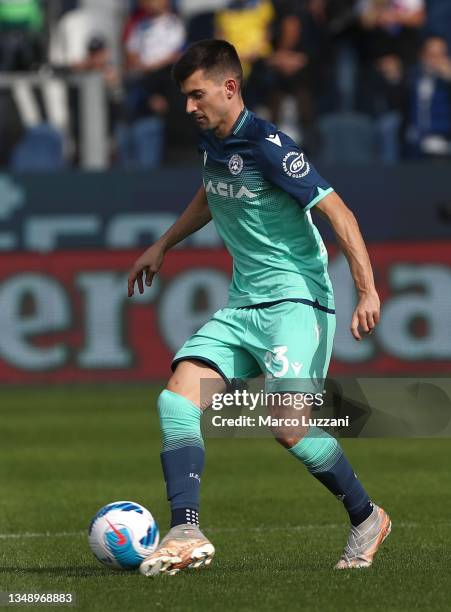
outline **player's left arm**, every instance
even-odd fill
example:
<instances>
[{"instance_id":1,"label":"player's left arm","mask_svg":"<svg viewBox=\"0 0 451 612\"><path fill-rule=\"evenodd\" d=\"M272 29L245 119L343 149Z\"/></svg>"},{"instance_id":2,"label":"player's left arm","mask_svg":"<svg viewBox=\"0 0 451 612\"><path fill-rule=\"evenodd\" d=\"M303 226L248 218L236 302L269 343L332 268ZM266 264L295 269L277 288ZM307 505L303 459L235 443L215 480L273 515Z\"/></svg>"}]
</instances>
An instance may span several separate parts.
<instances>
[{"instance_id":1,"label":"player's left arm","mask_svg":"<svg viewBox=\"0 0 451 612\"><path fill-rule=\"evenodd\" d=\"M254 154L265 178L273 184L292 196L303 211L316 210L325 216L334 229L340 246L348 260L353 278L359 295L359 300L352 317L351 332L356 340L361 340L360 332L371 333L379 320L380 312L380 304L367 251L356 220L354 216L330 185L318 172L295 142L281 131L276 132L256 138Z\"/></svg>"},{"instance_id":2,"label":"player's left arm","mask_svg":"<svg viewBox=\"0 0 451 612\"><path fill-rule=\"evenodd\" d=\"M350 328L352 334L356 340L361 340L361 331L371 334L380 319L380 301L375 286L373 272L368 253L355 216L336 192L331 192L315 205L315 210L329 222L333 229L340 247L348 261L359 297L358 302L353 314Z\"/></svg>"}]
</instances>

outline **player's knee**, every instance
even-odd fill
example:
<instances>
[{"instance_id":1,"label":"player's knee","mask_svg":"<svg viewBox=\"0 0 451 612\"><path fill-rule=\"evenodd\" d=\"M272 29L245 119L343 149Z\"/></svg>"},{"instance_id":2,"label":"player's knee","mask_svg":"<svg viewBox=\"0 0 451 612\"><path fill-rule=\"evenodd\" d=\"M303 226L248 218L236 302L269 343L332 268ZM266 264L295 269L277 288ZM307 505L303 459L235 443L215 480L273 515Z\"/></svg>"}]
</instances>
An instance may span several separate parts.
<instances>
[{"instance_id":1,"label":"player's knee","mask_svg":"<svg viewBox=\"0 0 451 612\"><path fill-rule=\"evenodd\" d=\"M176 371L170 378L166 386L166 390L176 393L192 401L190 397L186 397L190 395L189 391L190 391L189 387L183 379L183 377L178 376Z\"/></svg>"},{"instance_id":2,"label":"player's knee","mask_svg":"<svg viewBox=\"0 0 451 612\"><path fill-rule=\"evenodd\" d=\"M176 394L186 399L200 407L200 400L198 386L194 383L192 379L188 378L177 368L170 378L166 386L166 390Z\"/></svg>"},{"instance_id":3,"label":"player's knee","mask_svg":"<svg viewBox=\"0 0 451 612\"><path fill-rule=\"evenodd\" d=\"M220 375L208 366L196 360L187 359L179 362L165 389L177 394L188 400L203 410L211 404L213 392L223 393L225 389L225 384Z\"/></svg>"},{"instance_id":4,"label":"player's knee","mask_svg":"<svg viewBox=\"0 0 451 612\"><path fill-rule=\"evenodd\" d=\"M271 430L275 440L285 448L289 449L295 446L307 433L308 427L300 416L307 418L311 415L308 408L301 412L296 406L293 394L286 394L282 403L276 403L269 405L269 413L271 417Z\"/></svg>"}]
</instances>

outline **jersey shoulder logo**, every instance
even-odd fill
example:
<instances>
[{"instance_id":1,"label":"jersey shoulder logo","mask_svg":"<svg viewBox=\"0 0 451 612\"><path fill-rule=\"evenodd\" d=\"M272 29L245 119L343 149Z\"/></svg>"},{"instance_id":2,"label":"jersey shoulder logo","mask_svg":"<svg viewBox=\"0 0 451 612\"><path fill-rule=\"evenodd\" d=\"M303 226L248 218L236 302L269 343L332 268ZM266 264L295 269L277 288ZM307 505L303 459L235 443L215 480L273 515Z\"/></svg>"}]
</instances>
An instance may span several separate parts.
<instances>
[{"instance_id":1,"label":"jersey shoulder logo","mask_svg":"<svg viewBox=\"0 0 451 612\"><path fill-rule=\"evenodd\" d=\"M232 175L236 175L240 174L243 168L244 163L242 158L239 154L235 154L230 158L228 166L230 171Z\"/></svg>"},{"instance_id":2,"label":"jersey shoulder logo","mask_svg":"<svg viewBox=\"0 0 451 612\"><path fill-rule=\"evenodd\" d=\"M295 151L290 151L292 152L287 153L283 159L282 164L284 172L289 176L293 178L303 178L308 174L310 170L310 166L308 162L304 157L304 153Z\"/></svg>"},{"instance_id":3,"label":"jersey shoulder logo","mask_svg":"<svg viewBox=\"0 0 451 612\"><path fill-rule=\"evenodd\" d=\"M279 136L276 132L276 134L271 134L267 137L264 139L280 147L282 147L281 141Z\"/></svg>"}]
</instances>

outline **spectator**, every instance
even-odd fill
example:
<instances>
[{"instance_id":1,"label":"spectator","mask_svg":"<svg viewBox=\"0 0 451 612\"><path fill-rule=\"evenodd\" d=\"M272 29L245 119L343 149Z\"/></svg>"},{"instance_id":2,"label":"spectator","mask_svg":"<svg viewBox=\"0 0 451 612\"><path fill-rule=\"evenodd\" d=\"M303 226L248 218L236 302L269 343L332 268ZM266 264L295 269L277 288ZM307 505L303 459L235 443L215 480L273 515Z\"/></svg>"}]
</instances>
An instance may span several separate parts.
<instances>
[{"instance_id":1,"label":"spectator","mask_svg":"<svg viewBox=\"0 0 451 612\"><path fill-rule=\"evenodd\" d=\"M24 135L24 127L21 121L18 111L11 94L8 90L0 89L0 169L9 166L11 154Z\"/></svg>"},{"instance_id":2,"label":"spectator","mask_svg":"<svg viewBox=\"0 0 451 612\"><path fill-rule=\"evenodd\" d=\"M128 110L132 119L153 113L162 114L168 112L168 89L172 87L172 83L170 73L171 67L178 57L185 43L186 34L183 23L179 17L170 11L170 0L140 0L138 18L134 14L125 27L126 71L129 76Z\"/></svg>"},{"instance_id":3,"label":"spectator","mask_svg":"<svg viewBox=\"0 0 451 612\"><path fill-rule=\"evenodd\" d=\"M184 19L190 19L192 16L212 11L217 11L225 8L229 4L230 0L176 0L175 4L178 12L182 17Z\"/></svg>"},{"instance_id":4,"label":"spectator","mask_svg":"<svg viewBox=\"0 0 451 612\"><path fill-rule=\"evenodd\" d=\"M134 16L131 20L132 24L131 28L126 25L126 53L127 69L133 71L154 72L172 65L178 57L185 43L186 34L182 20L170 10L170 0L140 0L138 18Z\"/></svg>"},{"instance_id":5,"label":"spectator","mask_svg":"<svg viewBox=\"0 0 451 612\"><path fill-rule=\"evenodd\" d=\"M31 70L43 61L43 47L41 34L43 23L43 17L39 0L0 0L0 71L27 71Z\"/></svg>"},{"instance_id":6,"label":"spectator","mask_svg":"<svg viewBox=\"0 0 451 612\"><path fill-rule=\"evenodd\" d=\"M187 37L189 44L200 40L214 37L214 24L216 12L227 7L229 0L177 0L176 6L179 13L185 22L187 27Z\"/></svg>"},{"instance_id":7,"label":"spectator","mask_svg":"<svg viewBox=\"0 0 451 612\"><path fill-rule=\"evenodd\" d=\"M401 57L404 62L411 63L415 61L419 40L419 32L425 21L425 7L424 0L360 0L358 11L361 23L365 31L362 41L368 58L372 60L377 57L394 54Z\"/></svg>"},{"instance_id":8,"label":"spectator","mask_svg":"<svg viewBox=\"0 0 451 612\"><path fill-rule=\"evenodd\" d=\"M108 113L108 132L110 136L114 133L115 127L120 117L123 92L118 70L114 65L112 58L112 51L108 44L107 40L98 35L91 38L87 45L84 58L72 67L73 72L78 73L83 73L96 72L102 75L104 80ZM77 136L76 141L80 143L80 127L74 119L78 117L79 113L76 109L78 105L78 98L72 89L71 101L73 122L73 129Z\"/></svg>"},{"instance_id":9,"label":"spectator","mask_svg":"<svg viewBox=\"0 0 451 612\"><path fill-rule=\"evenodd\" d=\"M356 24L356 6L359 0L308 0L309 7L309 11L316 19L327 20L328 26L331 33L335 36L345 34L345 35L354 34L349 31L353 30Z\"/></svg>"},{"instance_id":10,"label":"spectator","mask_svg":"<svg viewBox=\"0 0 451 612\"><path fill-rule=\"evenodd\" d=\"M321 65L323 70L322 81L325 85L321 100L322 111L330 112L344 112L349 113L354 111L360 61L360 42L361 30L357 15L356 7L358 0L310 0L310 13L315 8L313 14L317 23L320 17L324 28L325 24L329 35L326 43L327 55L323 54ZM323 40L327 37L323 36Z\"/></svg>"},{"instance_id":11,"label":"spectator","mask_svg":"<svg viewBox=\"0 0 451 612\"><path fill-rule=\"evenodd\" d=\"M449 48L451 48L451 2L448 0L426 0L427 12L427 22L425 28L427 35L437 35L444 38L447 42Z\"/></svg>"},{"instance_id":12,"label":"spectator","mask_svg":"<svg viewBox=\"0 0 451 612\"><path fill-rule=\"evenodd\" d=\"M106 11L102 13L97 9L84 6L64 13L51 34L49 52L50 63L60 71L79 74L85 72L98 71L103 74L106 86L108 106L108 118L111 134L119 103L119 78L117 69L112 59L112 49L114 45L114 15ZM60 79L61 96L55 103L61 108L60 116L67 117L66 125L59 127L70 143L65 148L70 151L73 162L80 161L81 127L79 123L80 109L80 100L79 96L80 86L65 79Z\"/></svg>"},{"instance_id":13,"label":"spectator","mask_svg":"<svg viewBox=\"0 0 451 612\"><path fill-rule=\"evenodd\" d=\"M314 53L306 42L307 38L305 28L307 21L305 13L299 11L295 5L280 7L274 23L272 45L274 50L269 57L261 58L254 63L245 91L246 100L251 107L265 102L269 108L271 121L276 124L283 124L285 130L293 136L299 138L299 131L303 132L303 145L309 148L313 141L312 129L314 124L314 91L315 64Z\"/></svg>"},{"instance_id":14,"label":"spectator","mask_svg":"<svg viewBox=\"0 0 451 612\"><path fill-rule=\"evenodd\" d=\"M87 72L98 72L102 74L108 88L116 92L119 87L119 75L117 70L113 64L112 59L111 50L106 40L102 36L98 35L92 37L88 42L84 58L73 66L74 71Z\"/></svg>"},{"instance_id":15,"label":"spectator","mask_svg":"<svg viewBox=\"0 0 451 612\"><path fill-rule=\"evenodd\" d=\"M19 28L31 31L38 31L42 28L43 17L39 0L0 0L0 23L2 28L10 28L15 29Z\"/></svg>"},{"instance_id":16,"label":"spectator","mask_svg":"<svg viewBox=\"0 0 451 612\"><path fill-rule=\"evenodd\" d=\"M424 41L421 52L419 65L415 69L409 88L407 135L408 151L411 156L449 156L451 152L451 62L446 41L440 37L432 36Z\"/></svg>"},{"instance_id":17,"label":"spectator","mask_svg":"<svg viewBox=\"0 0 451 612\"><path fill-rule=\"evenodd\" d=\"M377 139L379 159L384 162L391 163L398 161L401 154L401 135L402 119L405 106L405 72L400 58L395 55L387 55L376 59L372 65L362 72L359 81L357 110L369 115L374 119Z\"/></svg>"},{"instance_id":18,"label":"spectator","mask_svg":"<svg viewBox=\"0 0 451 612\"><path fill-rule=\"evenodd\" d=\"M64 14L58 22L56 27L51 34L50 41L49 56L50 62L53 66L70 70L82 69L87 56L87 50L90 42L94 37L104 40L107 47L111 49L114 43L113 29L110 16L101 14L94 9L78 8Z\"/></svg>"},{"instance_id":19,"label":"spectator","mask_svg":"<svg viewBox=\"0 0 451 612\"><path fill-rule=\"evenodd\" d=\"M160 164L163 148L163 118L167 113L176 111L179 98L171 78L171 68L185 45L186 39L185 27L181 19L171 11L170 0L139 0L138 11L133 14L126 25L124 33L126 56L126 83L125 122L121 127L119 137L119 149L121 162L128 166L150 167Z\"/></svg>"},{"instance_id":20,"label":"spectator","mask_svg":"<svg viewBox=\"0 0 451 612\"><path fill-rule=\"evenodd\" d=\"M395 112L402 113L404 106L404 69L400 58L395 55L386 55L376 59L369 69L362 72L359 85L360 93L359 97L358 110L370 115L375 118L378 118L389 112Z\"/></svg>"},{"instance_id":21,"label":"spectator","mask_svg":"<svg viewBox=\"0 0 451 612\"><path fill-rule=\"evenodd\" d=\"M253 64L258 60L269 57L272 50L270 42L271 37L270 28L275 15L272 3L268 0L232 0L227 8L218 12L216 18L216 37L226 40L235 46L242 63L244 80L249 77Z\"/></svg>"}]
</instances>

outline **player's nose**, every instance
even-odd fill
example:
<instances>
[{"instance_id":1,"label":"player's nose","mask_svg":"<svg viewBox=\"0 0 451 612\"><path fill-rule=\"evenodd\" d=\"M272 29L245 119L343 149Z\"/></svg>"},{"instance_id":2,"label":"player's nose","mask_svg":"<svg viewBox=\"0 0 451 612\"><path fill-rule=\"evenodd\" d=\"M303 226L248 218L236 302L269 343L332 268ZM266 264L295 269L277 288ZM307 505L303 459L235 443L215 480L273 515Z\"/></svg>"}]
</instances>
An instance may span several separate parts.
<instances>
[{"instance_id":1,"label":"player's nose","mask_svg":"<svg viewBox=\"0 0 451 612\"><path fill-rule=\"evenodd\" d=\"M186 104L186 112L189 114L191 114L196 111L197 108L193 100L187 99Z\"/></svg>"}]
</instances>

